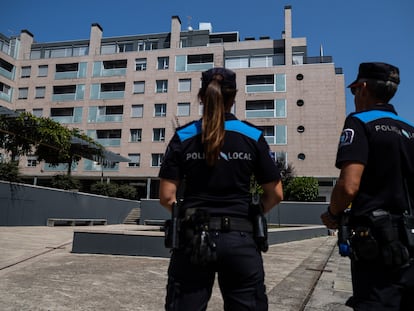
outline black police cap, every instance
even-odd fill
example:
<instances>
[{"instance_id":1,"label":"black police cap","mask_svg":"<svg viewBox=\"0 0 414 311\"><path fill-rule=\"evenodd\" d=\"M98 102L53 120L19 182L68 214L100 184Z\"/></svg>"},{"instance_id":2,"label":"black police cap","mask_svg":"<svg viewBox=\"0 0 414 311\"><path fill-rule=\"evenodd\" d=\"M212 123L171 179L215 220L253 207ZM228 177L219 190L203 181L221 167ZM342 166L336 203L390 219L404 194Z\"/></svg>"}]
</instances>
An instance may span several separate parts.
<instances>
[{"instance_id":1,"label":"black police cap","mask_svg":"<svg viewBox=\"0 0 414 311\"><path fill-rule=\"evenodd\" d=\"M357 79L348 86L349 88L356 84L360 79L370 79L380 81L390 81L398 84L400 83L399 70L398 68L392 65L386 63L378 62L369 62L365 63L361 63L359 66L359 70L358 74Z\"/></svg>"}]
</instances>

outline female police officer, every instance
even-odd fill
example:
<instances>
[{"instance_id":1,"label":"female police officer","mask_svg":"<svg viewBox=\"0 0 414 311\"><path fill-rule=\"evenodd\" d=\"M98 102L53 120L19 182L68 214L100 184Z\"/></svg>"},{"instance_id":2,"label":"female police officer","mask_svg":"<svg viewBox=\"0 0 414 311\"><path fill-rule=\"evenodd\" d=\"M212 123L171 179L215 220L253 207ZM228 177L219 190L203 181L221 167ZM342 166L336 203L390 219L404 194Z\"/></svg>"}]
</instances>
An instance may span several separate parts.
<instances>
[{"instance_id":1,"label":"female police officer","mask_svg":"<svg viewBox=\"0 0 414 311\"><path fill-rule=\"evenodd\" d=\"M250 179L253 174L264 191L261 201L265 213L282 200L282 189L280 174L269 152L269 147L260 130L245 122L239 121L230 111L237 93L235 72L222 68L214 68L202 73L202 85L198 95L203 105L203 115L201 120L195 121L177 129L167 148L160 171L160 203L171 211L179 185L185 182L184 199L182 209L186 211L203 211L203 224L207 229L202 238L209 238L208 245L215 254L207 260L208 264L201 264L194 261L188 249L174 249L169 265L166 304L166 310L206 310L208 301L211 295L216 272L224 303L224 310L268 310L268 305L265 289L263 263L260 251L257 247L252 236L252 225L248 217L250 198L249 191ZM187 245L187 241L179 241Z\"/></svg>"}]
</instances>

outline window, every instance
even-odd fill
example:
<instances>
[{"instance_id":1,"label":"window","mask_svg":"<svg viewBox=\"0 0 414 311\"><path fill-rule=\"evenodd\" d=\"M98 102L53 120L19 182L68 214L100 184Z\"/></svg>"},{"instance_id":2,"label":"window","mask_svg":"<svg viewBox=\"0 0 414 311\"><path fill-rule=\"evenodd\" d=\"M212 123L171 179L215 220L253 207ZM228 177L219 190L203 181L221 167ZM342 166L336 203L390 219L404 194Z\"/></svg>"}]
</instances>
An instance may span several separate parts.
<instances>
[{"instance_id":1,"label":"window","mask_svg":"<svg viewBox=\"0 0 414 311\"><path fill-rule=\"evenodd\" d=\"M139 153L135 154L128 154L128 158L132 161L128 162L128 166L131 167L139 167L140 165L140 154Z\"/></svg>"},{"instance_id":2,"label":"window","mask_svg":"<svg viewBox=\"0 0 414 311\"><path fill-rule=\"evenodd\" d=\"M166 93L168 90L168 80L157 80L156 83L156 93Z\"/></svg>"},{"instance_id":3,"label":"window","mask_svg":"<svg viewBox=\"0 0 414 311\"><path fill-rule=\"evenodd\" d=\"M304 153L299 153L297 157L298 157L299 160L305 160L306 157Z\"/></svg>"},{"instance_id":4,"label":"window","mask_svg":"<svg viewBox=\"0 0 414 311\"><path fill-rule=\"evenodd\" d=\"M77 63L68 63L66 64L56 64L56 72L77 72L79 67L79 64Z\"/></svg>"},{"instance_id":5,"label":"window","mask_svg":"<svg viewBox=\"0 0 414 311\"><path fill-rule=\"evenodd\" d=\"M267 126L259 127L263 132L264 137L268 143L269 144L273 145L275 144L279 145L286 144L287 142L287 126L285 125L278 125L274 126Z\"/></svg>"},{"instance_id":6,"label":"window","mask_svg":"<svg viewBox=\"0 0 414 311\"><path fill-rule=\"evenodd\" d=\"M286 100L282 99L278 99L274 100L264 100L246 101L246 118L281 118L286 117Z\"/></svg>"},{"instance_id":7,"label":"window","mask_svg":"<svg viewBox=\"0 0 414 311\"><path fill-rule=\"evenodd\" d=\"M145 71L147 67L147 59L145 58L138 58L140 59L135 59L135 70L138 71Z\"/></svg>"},{"instance_id":8,"label":"window","mask_svg":"<svg viewBox=\"0 0 414 311\"><path fill-rule=\"evenodd\" d=\"M133 90L134 94L143 94L145 91L145 81L135 81L134 84L134 88Z\"/></svg>"},{"instance_id":9,"label":"window","mask_svg":"<svg viewBox=\"0 0 414 311\"><path fill-rule=\"evenodd\" d=\"M294 53L292 56L292 64L295 65L303 65L304 57L304 53Z\"/></svg>"},{"instance_id":10,"label":"window","mask_svg":"<svg viewBox=\"0 0 414 311\"><path fill-rule=\"evenodd\" d=\"M168 69L169 67L169 57L158 57L158 64L157 69L162 70Z\"/></svg>"},{"instance_id":11,"label":"window","mask_svg":"<svg viewBox=\"0 0 414 311\"><path fill-rule=\"evenodd\" d=\"M244 68L248 68L249 66L249 58L247 57L234 57L230 58L227 58L225 61L225 67L231 69Z\"/></svg>"},{"instance_id":12,"label":"window","mask_svg":"<svg viewBox=\"0 0 414 311\"><path fill-rule=\"evenodd\" d=\"M28 88L19 88L18 91L19 91L18 95L18 99L27 99L28 97Z\"/></svg>"},{"instance_id":13,"label":"window","mask_svg":"<svg viewBox=\"0 0 414 311\"><path fill-rule=\"evenodd\" d=\"M130 142L141 142L142 138L142 129L130 129Z\"/></svg>"},{"instance_id":14,"label":"window","mask_svg":"<svg viewBox=\"0 0 414 311\"><path fill-rule=\"evenodd\" d=\"M3 93L7 95L8 96L12 95L11 94L11 88L10 86L5 84L1 82L0 83L0 93Z\"/></svg>"},{"instance_id":15,"label":"window","mask_svg":"<svg viewBox=\"0 0 414 311\"><path fill-rule=\"evenodd\" d=\"M111 92L124 91L125 89L125 82L120 82L116 83L102 83L101 86L101 92Z\"/></svg>"},{"instance_id":16,"label":"window","mask_svg":"<svg viewBox=\"0 0 414 311\"><path fill-rule=\"evenodd\" d=\"M43 86L41 87L36 87L35 90L35 98L44 98L45 96L45 92L46 88Z\"/></svg>"},{"instance_id":17,"label":"window","mask_svg":"<svg viewBox=\"0 0 414 311\"><path fill-rule=\"evenodd\" d=\"M153 167L157 167L161 166L161 165L163 158L163 154L157 153L155 154L151 154L151 166Z\"/></svg>"},{"instance_id":18,"label":"window","mask_svg":"<svg viewBox=\"0 0 414 311\"><path fill-rule=\"evenodd\" d=\"M31 66L25 66L21 68L21 78L29 78L31 74Z\"/></svg>"},{"instance_id":19,"label":"window","mask_svg":"<svg viewBox=\"0 0 414 311\"><path fill-rule=\"evenodd\" d=\"M131 117L136 118L142 118L143 116L143 105L132 105L131 110Z\"/></svg>"},{"instance_id":20,"label":"window","mask_svg":"<svg viewBox=\"0 0 414 311\"><path fill-rule=\"evenodd\" d=\"M38 77L46 77L48 74L48 65L39 65L38 70Z\"/></svg>"},{"instance_id":21,"label":"window","mask_svg":"<svg viewBox=\"0 0 414 311\"><path fill-rule=\"evenodd\" d=\"M117 44L118 49L117 50L118 53L129 52L133 51L133 43L131 42L122 42Z\"/></svg>"},{"instance_id":22,"label":"window","mask_svg":"<svg viewBox=\"0 0 414 311\"><path fill-rule=\"evenodd\" d=\"M188 64L192 64L209 63L213 63L213 54L201 54L197 55L188 55L187 62Z\"/></svg>"},{"instance_id":23,"label":"window","mask_svg":"<svg viewBox=\"0 0 414 311\"><path fill-rule=\"evenodd\" d=\"M196 55L177 55L175 62L175 69L177 72L192 71L203 71L214 67L214 54L198 54Z\"/></svg>"},{"instance_id":24,"label":"window","mask_svg":"<svg viewBox=\"0 0 414 311\"><path fill-rule=\"evenodd\" d=\"M304 77L303 74L297 74L296 79L299 81L303 80Z\"/></svg>"},{"instance_id":25,"label":"window","mask_svg":"<svg viewBox=\"0 0 414 311\"><path fill-rule=\"evenodd\" d=\"M297 101L297 106L299 106L300 107L304 105L304 100L300 99L298 100Z\"/></svg>"},{"instance_id":26,"label":"window","mask_svg":"<svg viewBox=\"0 0 414 311\"><path fill-rule=\"evenodd\" d=\"M178 103L177 108L177 116L189 116L190 114L190 103Z\"/></svg>"},{"instance_id":27,"label":"window","mask_svg":"<svg viewBox=\"0 0 414 311\"><path fill-rule=\"evenodd\" d=\"M279 144L277 145L283 144L287 144L287 126L285 125L276 125L276 131L275 144Z\"/></svg>"},{"instance_id":28,"label":"window","mask_svg":"<svg viewBox=\"0 0 414 311\"><path fill-rule=\"evenodd\" d=\"M29 167L36 167L37 163L37 157L35 156L27 156L27 161L26 166Z\"/></svg>"},{"instance_id":29,"label":"window","mask_svg":"<svg viewBox=\"0 0 414 311\"><path fill-rule=\"evenodd\" d=\"M53 89L53 94L72 94L76 93L76 85L66 85L64 86L54 86Z\"/></svg>"},{"instance_id":30,"label":"window","mask_svg":"<svg viewBox=\"0 0 414 311\"><path fill-rule=\"evenodd\" d=\"M191 90L191 79L179 79L178 90L180 92L190 92Z\"/></svg>"},{"instance_id":31,"label":"window","mask_svg":"<svg viewBox=\"0 0 414 311\"><path fill-rule=\"evenodd\" d=\"M153 141L156 142L161 142L165 141L165 128L154 128L153 131Z\"/></svg>"},{"instance_id":32,"label":"window","mask_svg":"<svg viewBox=\"0 0 414 311\"><path fill-rule=\"evenodd\" d=\"M32 114L37 117L42 117L43 115L43 109L41 108L36 108L38 109L33 109Z\"/></svg>"},{"instance_id":33,"label":"window","mask_svg":"<svg viewBox=\"0 0 414 311\"><path fill-rule=\"evenodd\" d=\"M154 50L158 49L158 40L154 40L148 39L146 40L139 40L138 43L138 51L143 51Z\"/></svg>"},{"instance_id":34,"label":"window","mask_svg":"<svg viewBox=\"0 0 414 311\"><path fill-rule=\"evenodd\" d=\"M166 104L155 104L154 107L154 116L157 117L165 117L166 115Z\"/></svg>"},{"instance_id":35,"label":"window","mask_svg":"<svg viewBox=\"0 0 414 311\"><path fill-rule=\"evenodd\" d=\"M286 116L286 100L284 99L276 99L276 117L279 118L285 118Z\"/></svg>"},{"instance_id":36,"label":"window","mask_svg":"<svg viewBox=\"0 0 414 311\"><path fill-rule=\"evenodd\" d=\"M300 133L302 133L306 130L305 129L303 125L301 125L297 127L297 131Z\"/></svg>"}]
</instances>

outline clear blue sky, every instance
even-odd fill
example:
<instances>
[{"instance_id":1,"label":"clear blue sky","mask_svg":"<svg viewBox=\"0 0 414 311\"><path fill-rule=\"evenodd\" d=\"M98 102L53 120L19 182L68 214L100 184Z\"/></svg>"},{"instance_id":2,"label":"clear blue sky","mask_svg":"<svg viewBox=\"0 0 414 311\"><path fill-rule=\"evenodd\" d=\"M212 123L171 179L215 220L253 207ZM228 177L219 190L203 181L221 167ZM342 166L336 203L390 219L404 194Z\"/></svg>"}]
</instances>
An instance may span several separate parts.
<instances>
[{"instance_id":1,"label":"clear blue sky","mask_svg":"<svg viewBox=\"0 0 414 311\"><path fill-rule=\"evenodd\" d=\"M321 43L326 56L333 56L336 67L343 67L346 85L353 81L356 76L359 63L369 61L381 61L390 63L400 68L401 82L398 93L392 100L399 114L414 123L414 101L412 97L414 86L414 61L412 56L414 49L414 0L349 0L345 1L325 0L251 0L226 1L222 0L199 1L179 0L120 0L116 1L84 0L59 1L55 0L13 0L3 4L3 11L0 21L0 32L8 36L19 34L22 29L27 29L33 34L36 42L46 42L89 39L90 25L96 22L102 26L104 37L166 32L170 31L171 16L178 15L181 19L183 28L187 28L190 20L192 28L197 29L199 22L211 22L214 32L239 31L241 39L252 37L269 36L273 39L280 39L284 24L284 5L292 5L292 29L294 37L307 37L308 56L318 56ZM346 89L347 113L353 112L353 96Z\"/></svg>"}]
</instances>

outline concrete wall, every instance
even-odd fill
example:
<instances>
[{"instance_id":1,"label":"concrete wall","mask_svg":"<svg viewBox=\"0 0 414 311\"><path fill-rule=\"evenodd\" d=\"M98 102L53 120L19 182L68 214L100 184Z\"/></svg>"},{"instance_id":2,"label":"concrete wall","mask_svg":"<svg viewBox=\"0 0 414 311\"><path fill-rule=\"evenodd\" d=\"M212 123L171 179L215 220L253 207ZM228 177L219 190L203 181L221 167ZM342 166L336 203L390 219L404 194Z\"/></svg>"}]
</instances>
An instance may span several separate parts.
<instances>
[{"instance_id":1,"label":"concrete wall","mask_svg":"<svg viewBox=\"0 0 414 311\"><path fill-rule=\"evenodd\" d=\"M123 222L132 208L139 207L141 202L122 199L111 198L103 196L61 190L50 188L0 181L0 226L46 226L48 218L100 218L107 219L108 224L118 224Z\"/></svg>"},{"instance_id":2,"label":"concrete wall","mask_svg":"<svg viewBox=\"0 0 414 311\"><path fill-rule=\"evenodd\" d=\"M320 214L324 212L327 208L328 204L327 202L283 202L274 208L266 215L268 223L277 224L322 224L320 218ZM145 220L153 220L168 219L170 216L166 209L161 206L157 200L141 200L141 213L140 224L144 224Z\"/></svg>"}]
</instances>

